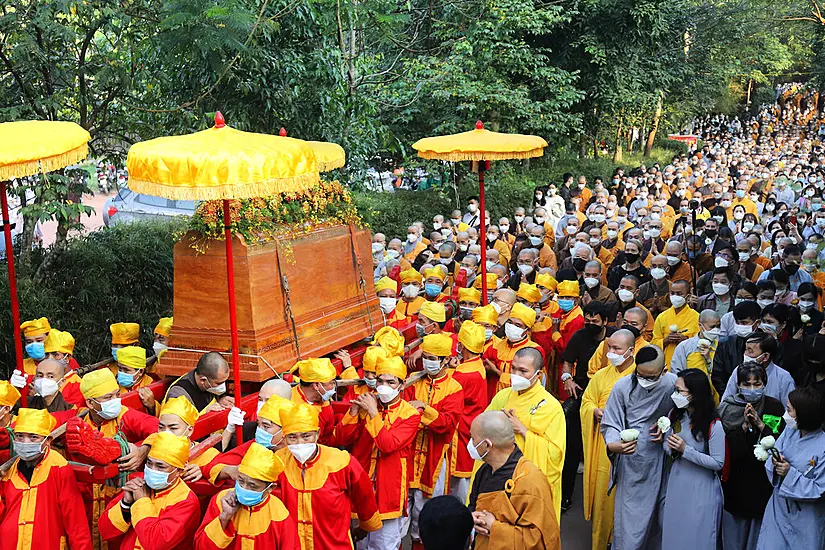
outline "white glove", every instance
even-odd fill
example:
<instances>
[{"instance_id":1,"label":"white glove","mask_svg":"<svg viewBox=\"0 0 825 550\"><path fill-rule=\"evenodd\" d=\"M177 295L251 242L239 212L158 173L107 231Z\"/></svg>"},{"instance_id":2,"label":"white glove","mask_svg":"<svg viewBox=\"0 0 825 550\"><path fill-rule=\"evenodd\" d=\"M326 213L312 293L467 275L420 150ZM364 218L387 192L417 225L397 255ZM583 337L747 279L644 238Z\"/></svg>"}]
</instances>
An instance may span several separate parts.
<instances>
[{"instance_id":1,"label":"white glove","mask_svg":"<svg viewBox=\"0 0 825 550\"><path fill-rule=\"evenodd\" d=\"M227 421L227 428L242 426L244 421L244 417L246 413L237 407L232 407L228 414Z\"/></svg>"},{"instance_id":2,"label":"white glove","mask_svg":"<svg viewBox=\"0 0 825 550\"><path fill-rule=\"evenodd\" d=\"M27 379L20 370L14 370L10 379L10 384L16 388L21 389L25 387L27 383Z\"/></svg>"}]
</instances>

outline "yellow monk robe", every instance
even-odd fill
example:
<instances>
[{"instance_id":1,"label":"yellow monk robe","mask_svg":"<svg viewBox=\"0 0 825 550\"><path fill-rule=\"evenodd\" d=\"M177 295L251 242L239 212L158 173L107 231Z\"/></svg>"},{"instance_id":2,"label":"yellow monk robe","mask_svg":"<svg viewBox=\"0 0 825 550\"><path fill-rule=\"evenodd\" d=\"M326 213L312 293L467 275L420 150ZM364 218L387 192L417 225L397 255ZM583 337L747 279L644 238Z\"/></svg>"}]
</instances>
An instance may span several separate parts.
<instances>
[{"instance_id":1,"label":"yellow monk robe","mask_svg":"<svg viewBox=\"0 0 825 550\"><path fill-rule=\"evenodd\" d=\"M609 365L609 362L606 357L607 349L604 340L598 345L588 364L588 378L592 379L595 373ZM635 340L634 347L636 354L642 348L650 344L642 335Z\"/></svg>"},{"instance_id":2,"label":"yellow monk robe","mask_svg":"<svg viewBox=\"0 0 825 550\"><path fill-rule=\"evenodd\" d=\"M475 539L475 550L532 550L536 549L561 550L559 522L550 511L548 504L555 497L551 493L541 471L523 456L515 468L512 478L506 482L505 490L480 494L476 503L476 510L487 510L497 518L493 524L490 537L477 535Z\"/></svg>"},{"instance_id":3,"label":"yellow monk robe","mask_svg":"<svg viewBox=\"0 0 825 550\"><path fill-rule=\"evenodd\" d=\"M516 445L522 450L525 457L538 467L545 475L551 488L556 519L560 518L561 492L561 474L563 467L566 445L566 427L563 410L558 400L543 388L540 383L536 383L529 389L520 393L508 388L501 391L495 396L486 410L504 410L514 409L516 416L529 429L526 436L515 434Z\"/></svg>"},{"instance_id":4,"label":"yellow monk robe","mask_svg":"<svg viewBox=\"0 0 825 550\"><path fill-rule=\"evenodd\" d=\"M699 331L698 321L700 314L686 305L678 313L674 307L669 308L660 314L655 320L653 338L651 343L663 349L665 356L665 360L666 370L669 370L671 360L677 344L664 345L664 339L670 332L670 326L676 325L684 337L690 338L696 335Z\"/></svg>"},{"instance_id":5,"label":"yellow monk robe","mask_svg":"<svg viewBox=\"0 0 825 550\"><path fill-rule=\"evenodd\" d=\"M49 550L53 549L92 550L92 545L88 522L85 521L84 506L74 474L66 460L55 451L48 450L33 472L30 482L18 470L19 458L0 480L0 548L12 550Z\"/></svg>"},{"instance_id":6,"label":"yellow monk robe","mask_svg":"<svg viewBox=\"0 0 825 550\"><path fill-rule=\"evenodd\" d=\"M718 345L718 340L716 341L712 341L710 350L707 356L707 358L697 351L688 354L685 367L688 369L694 368L700 370L706 374L710 382L713 361ZM711 391L716 405L718 406L721 398L711 382Z\"/></svg>"},{"instance_id":7,"label":"yellow monk robe","mask_svg":"<svg viewBox=\"0 0 825 550\"><path fill-rule=\"evenodd\" d=\"M601 550L605 549L612 536L615 492L607 494L610 478L611 465L607 454L605 442L600 432L600 423L596 422L592 411L597 408L603 410L614 385L618 380L635 372L635 363L621 373L612 365L597 371L592 377L582 396L580 411L584 454L583 504L585 519L592 522L592 550Z\"/></svg>"}]
</instances>

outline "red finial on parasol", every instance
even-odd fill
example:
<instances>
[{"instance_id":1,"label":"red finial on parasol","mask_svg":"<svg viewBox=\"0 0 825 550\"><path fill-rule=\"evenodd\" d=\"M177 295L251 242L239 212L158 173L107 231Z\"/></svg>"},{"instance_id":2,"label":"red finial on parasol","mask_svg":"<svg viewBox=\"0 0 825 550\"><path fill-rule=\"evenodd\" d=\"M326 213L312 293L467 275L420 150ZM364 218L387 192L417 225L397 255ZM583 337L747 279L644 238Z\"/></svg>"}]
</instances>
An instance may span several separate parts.
<instances>
[{"instance_id":1,"label":"red finial on parasol","mask_svg":"<svg viewBox=\"0 0 825 550\"><path fill-rule=\"evenodd\" d=\"M217 111L215 115L215 127L218 128L222 128L226 126L225 120L224 117L220 111Z\"/></svg>"},{"instance_id":2,"label":"red finial on parasol","mask_svg":"<svg viewBox=\"0 0 825 550\"><path fill-rule=\"evenodd\" d=\"M279 133L280 136L283 137L287 137L287 130L283 127L281 127Z\"/></svg>"},{"instance_id":3,"label":"red finial on parasol","mask_svg":"<svg viewBox=\"0 0 825 550\"><path fill-rule=\"evenodd\" d=\"M481 120L477 120L475 128L478 130L480 130L484 129L484 126L482 121Z\"/></svg>"}]
</instances>

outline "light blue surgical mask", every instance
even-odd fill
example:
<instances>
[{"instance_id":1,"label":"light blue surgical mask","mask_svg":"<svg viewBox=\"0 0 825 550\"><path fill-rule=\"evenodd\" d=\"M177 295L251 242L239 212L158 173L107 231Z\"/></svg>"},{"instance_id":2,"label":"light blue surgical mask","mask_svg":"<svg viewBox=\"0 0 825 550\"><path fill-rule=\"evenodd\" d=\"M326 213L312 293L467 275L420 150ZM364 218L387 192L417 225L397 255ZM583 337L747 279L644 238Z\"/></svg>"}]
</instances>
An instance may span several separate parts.
<instances>
[{"instance_id":1,"label":"light blue surgical mask","mask_svg":"<svg viewBox=\"0 0 825 550\"><path fill-rule=\"evenodd\" d=\"M112 356L115 361L117 361L117 353L119 348L112 348Z\"/></svg>"},{"instance_id":2,"label":"light blue surgical mask","mask_svg":"<svg viewBox=\"0 0 825 550\"><path fill-rule=\"evenodd\" d=\"M115 398L104 402L97 402L101 406L101 410L98 414L105 419L110 420L117 418L120 413L122 408L121 399L119 398Z\"/></svg>"},{"instance_id":3,"label":"light blue surgical mask","mask_svg":"<svg viewBox=\"0 0 825 550\"><path fill-rule=\"evenodd\" d=\"M117 376L117 381L120 386L126 388L130 388L135 382L135 376L133 375L118 371Z\"/></svg>"},{"instance_id":4,"label":"light blue surgical mask","mask_svg":"<svg viewBox=\"0 0 825 550\"><path fill-rule=\"evenodd\" d=\"M745 402L750 403L754 403L760 400L763 396L765 391L765 387L753 389L754 388L739 388L739 392Z\"/></svg>"},{"instance_id":5,"label":"light blue surgical mask","mask_svg":"<svg viewBox=\"0 0 825 550\"><path fill-rule=\"evenodd\" d=\"M273 443L274 434L271 434L264 429L260 426L257 426L255 434L255 442L269 449L273 448L277 444Z\"/></svg>"},{"instance_id":6,"label":"light blue surgical mask","mask_svg":"<svg viewBox=\"0 0 825 550\"><path fill-rule=\"evenodd\" d=\"M574 306L574 300L561 298L557 301L559 306L564 312L568 312L572 310Z\"/></svg>"},{"instance_id":7,"label":"light blue surgical mask","mask_svg":"<svg viewBox=\"0 0 825 550\"><path fill-rule=\"evenodd\" d=\"M146 466L144 469L144 479L147 485L152 489L156 491L164 489L169 486L169 480L168 480L170 473L158 471Z\"/></svg>"},{"instance_id":8,"label":"light blue surgical mask","mask_svg":"<svg viewBox=\"0 0 825 550\"><path fill-rule=\"evenodd\" d=\"M373 379L365 378L364 381L367 386L372 389L375 389L377 384L377 379Z\"/></svg>"},{"instance_id":9,"label":"light blue surgical mask","mask_svg":"<svg viewBox=\"0 0 825 550\"><path fill-rule=\"evenodd\" d=\"M25 348L27 354L32 360L39 361L45 359L45 350L43 342L33 342L26 345Z\"/></svg>"},{"instance_id":10,"label":"light blue surgical mask","mask_svg":"<svg viewBox=\"0 0 825 550\"><path fill-rule=\"evenodd\" d=\"M425 286L425 292L428 297L436 297L442 291L442 286L438 284L431 283L427 283Z\"/></svg>"},{"instance_id":11,"label":"light blue surgical mask","mask_svg":"<svg viewBox=\"0 0 825 550\"><path fill-rule=\"evenodd\" d=\"M258 492L243 488L236 480L236 484L234 490L239 503L245 506L255 506L263 501L263 494L266 490Z\"/></svg>"},{"instance_id":12,"label":"light blue surgical mask","mask_svg":"<svg viewBox=\"0 0 825 550\"><path fill-rule=\"evenodd\" d=\"M323 401L326 402L330 401L332 398L336 393L336 389L335 385L330 389L325 391L321 396Z\"/></svg>"}]
</instances>

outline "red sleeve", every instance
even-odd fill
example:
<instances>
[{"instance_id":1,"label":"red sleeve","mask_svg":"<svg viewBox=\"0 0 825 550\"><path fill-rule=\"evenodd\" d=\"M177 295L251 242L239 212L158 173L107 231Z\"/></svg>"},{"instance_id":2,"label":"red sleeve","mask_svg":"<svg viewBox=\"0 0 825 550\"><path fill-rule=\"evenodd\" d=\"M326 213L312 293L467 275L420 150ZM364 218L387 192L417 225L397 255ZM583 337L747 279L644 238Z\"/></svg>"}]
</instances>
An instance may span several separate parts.
<instances>
[{"instance_id":1,"label":"red sleeve","mask_svg":"<svg viewBox=\"0 0 825 550\"><path fill-rule=\"evenodd\" d=\"M92 550L92 542L89 527L89 523L86 517L84 504L73 471L69 465L58 467L60 477L59 484L60 513L63 515L62 520L69 546L72 550Z\"/></svg>"},{"instance_id":2,"label":"red sleeve","mask_svg":"<svg viewBox=\"0 0 825 550\"><path fill-rule=\"evenodd\" d=\"M101 538L107 541L115 539L124 535L125 531L115 526L110 517L110 511L115 507L119 507L123 494L122 492L111 500L106 507L104 513L99 517L98 528Z\"/></svg>"},{"instance_id":3,"label":"red sleeve","mask_svg":"<svg viewBox=\"0 0 825 550\"><path fill-rule=\"evenodd\" d=\"M407 418L396 422L389 428L382 425L378 431L373 436L374 441L376 446L381 453L387 454L392 453L409 446L414 440L417 433L421 417L420 414L414 414ZM381 422L380 415L371 421ZM366 430L370 431L369 425Z\"/></svg>"},{"instance_id":4,"label":"red sleeve","mask_svg":"<svg viewBox=\"0 0 825 550\"><path fill-rule=\"evenodd\" d=\"M212 496L205 515L194 537L194 550L224 550L216 545L205 532L206 526L219 516L219 508L218 510L217 500L220 494Z\"/></svg>"},{"instance_id":5,"label":"red sleeve","mask_svg":"<svg viewBox=\"0 0 825 550\"><path fill-rule=\"evenodd\" d=\"M174 505L164 509L160 517L146 517L135 520L135 506L139 501L132 505L132 515L133 527L144 550L168 550L176 547L192 537L198 528L198 520L200 516L200 506L196 495L191 491L184 500Z\"/></svg>"},{"instance_id":6,"label":"red sleeve","mask_svg":"<svg viewBox=\"0 0 825 550\"><path fill-rule=\"evenodd\" d=\"M351 417L348 410L337 424L334 429L331 446L338 447L350 447L356 442L363 432L364 421L357 417L354 421L343 422Z\"/></svg>"},{"instance_id":7,"label":"red sleeve","mask_svg":"<svg viewBox=\"0 0 825 550\"><path fill-rule=\"evenodd\" d=\"M370 479L359 463L354 458L350 457L350 461L347 469L349 480L352 508L353 512L358 516L363 528L369 531L377 530L380 526L380 519L378 519L378 509L375 496ZM369 525L377 521L378 525L373 529L368 529Z\"/></svg>"},{"instance_id":8,"label":"red sleeve","mask_svg":"<svg viewBox=\"0 0 825 550\"><path fill-rule=\"evenodd\" d=\"M464 399L463 390L459 390L445 397L433 407L438 413L436 417L427 425L427 429L437 434L450 434L455 431L459 420L463 412ZM427 411L430 407L423 412L422 418L426 418L428 415Z\"/></svg>"},{"instance_id":9,"label":"red sleeve","mask_svg":"<svg viewBox=\"0 0 825 550\"><path fill-rule=\"evenodd\" d=\"M276 550L301 550L297 530L297 523L294 517L290 513L284 520L277 522L273 522L273 527L275 532Z\"/></svg>"},{"instance_id":10,"label":"red sleeve","mask_svg":"<svg viewBox=\"0 0 825 550\"><path fill-rule=\"evenodd\" d=\"M578 317L565 326L565 332L559 332L560 338L554 342L554 346L558 353L564 352L573 334L584 326L584 316L578 316Z\"/></svg>"},{"instance_id":11,"label":"red sleeve","mask_svg":"<svg viewBox=\"0 0 825 550\"><path fill-rule=\"evenodd\" d=\"M132 443L141 441L158 430L158 418L133 409L128 409L121 420L121 429L127 440Z\"/></svg>"},{"instance_id":12,"label":"red sleeve","mask_svg":"<svg viewBox=\"0 0 825 550\"><path fill-rule=\"evenodd\" d=\"M318 443L324 445L329 445L333 437L333 432L335 427L334 412L331 405L323 406L319 415L319 424L320 434Z\"/></svg>"},{"instance_id":13,"label":"red sleeve","mask_svg":"<svg viewBox=\"0 0 825 550\"><path fill-rule=\"evenodd\" d=\"M254 441L250 440L237 447L223 453L220 453L205 465L201 466L201 471L204 477L205 478L211 480L211 473L214 468L219 465L226 466L235 466L239 465L248 449Z\"/></svg>"}]
</instances>

